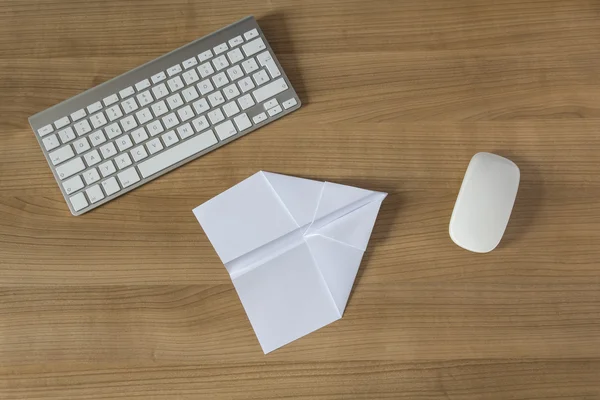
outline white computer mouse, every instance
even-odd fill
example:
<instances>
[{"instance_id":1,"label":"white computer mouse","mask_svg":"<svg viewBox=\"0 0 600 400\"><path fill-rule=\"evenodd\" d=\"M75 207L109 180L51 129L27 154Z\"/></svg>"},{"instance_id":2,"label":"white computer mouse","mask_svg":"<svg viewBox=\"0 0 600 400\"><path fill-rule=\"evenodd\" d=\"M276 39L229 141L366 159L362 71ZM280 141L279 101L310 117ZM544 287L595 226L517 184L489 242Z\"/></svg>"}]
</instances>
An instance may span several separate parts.
<instances>
[{"instance_id":1,"label":"white computer mouse","mask_svg":"<svg viewBox=\"0 0 600 400\"><path fill-rule=\"evenodd\" d=\"M491 153L481 152L473 156L466 171L452 214L449 227L449 233L452 240L460 247L478 253L484 253L492 251L499 243L507 226L516 197L520 180L520 171L516 164L508 159Z\"/></svg>"}]
</instances>

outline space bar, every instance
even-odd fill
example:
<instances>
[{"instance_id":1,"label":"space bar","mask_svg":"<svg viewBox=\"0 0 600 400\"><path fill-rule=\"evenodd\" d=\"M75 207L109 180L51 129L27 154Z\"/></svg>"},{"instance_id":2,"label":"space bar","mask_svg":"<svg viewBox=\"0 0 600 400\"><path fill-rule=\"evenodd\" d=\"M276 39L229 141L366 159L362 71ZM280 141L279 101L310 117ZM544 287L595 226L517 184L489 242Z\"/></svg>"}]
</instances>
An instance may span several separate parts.
<instances>
[{"instance_id":1,"label":"space bar","mask_svg":"<svg viewBox=\"0 0 600 400\"><path fill-rule=\"evenodd\" d=\"M171 166L207 148L217 143L217 139L211 129L203 133L177 145L161 153L154 157L142 162L137 165L140 172L143 178L146 178Z\"/></svg>"}]
</instances>

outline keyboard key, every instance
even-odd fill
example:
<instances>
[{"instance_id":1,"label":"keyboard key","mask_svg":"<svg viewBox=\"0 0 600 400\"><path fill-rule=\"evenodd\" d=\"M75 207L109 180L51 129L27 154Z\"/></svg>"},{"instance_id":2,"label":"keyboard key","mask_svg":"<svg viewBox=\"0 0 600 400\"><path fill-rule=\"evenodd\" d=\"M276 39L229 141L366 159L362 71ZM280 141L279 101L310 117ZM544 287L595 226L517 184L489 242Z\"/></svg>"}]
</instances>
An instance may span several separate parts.
<instances>
[{"instance_id":1,"label":"keyboard key","mask_svg":"<svg viewBox=\"0 0 600 400\"><path fill-rule=\"evenodd\" d=\"M125 188L134 184L140 180L139 176L135 169L136 168L130 168L118 174L117 176L123 188Z\"/></svg>"},{"instance_id":2,"label":"keyboard key","mask_svg":"<svg viewBox=\"0 0 600 400\"><path fill-rule=\"evenodd\" d=\"M254 83L250 77L246 77L238 81L238 85L244 93L249 91L255 88L255 87Z\"/></svg>"},{"instance_id":3,"label":"keyboard key","mask_svg":"<svg viewBox=\"0 0 600 400\"><path fill-rule=\"evenodd\" d=\"M76 212L88 206L88 203L83 193L84 192L76 194L69 199L71 203L73 208Z\"/></svg>"},{"instance_id":4,"label":"keyboard key","mask_svg":"<svg viewBox=\"0 0 600 400\"><path fill-rule=\"evenodd\" d=\"M266 46L263 41L262 38L259 37L241 46L244 52L244 53L247 57L251 56L261 51L266 49Z\"/></svg>"},{"instance_id":5,"label":"keyboard key","mask_svg":"<svg viewBox=\"0 0 600 400\"><path fill-rule=\"evenodd\" d=\"M105 142L106 138L103 132L101 131L97 131L90 134L89 138L91 141L93 146L96 147Z\"/></svg>"},{"instance_id":6,"label":"keyboard key","mask_svg":"<svg viewBox=\"0 0 600 400\"><path fill-rule=\"evenodd\" d=\"M267 119L267 117L266 113L262 112L254 117L253 116L253 121L256 125L257 124Z\"/></svg>"},{"instance_id":7,"label":"keyboard key","mask_svg":"<svg viewBox=\"0 0 600 400\"><path fill-rule=\"evenodd\" d=\"M230 47L232 47L232 48L244 42L241 36L236 36L228 41Z\"/></svg>"},{"instance_id":8,"label":"keyboard key","mask_svg":"<svg viewBox=\"0 0 600 400\"><path fill-rule=\"evenodd\" d=\"M146 127L151 136L154 136L164 131L163 127L160 121L156 120L146 126L148 127Z\"/></svg>"},{"instance_id":9,"label":"keyboard key","mask_svg":"<svg viewBox=\"0 0 600 400\"><path fill-rule=\"evenodd\" d=\"M203 62L210 59L213 55L211 51L212 50L206 50L206 51L198 55L198 58L200 62Z\"/></svg>"},{"instance_id":10,"label":"keyboard key","mask_svg":"<svg viewBox=\"0 0 600 400\"><path fill-rule=\"evenodd\" d=\"M148 135L143 127L142 127L135 130L131 133L132 138L133 136L133 141L137 144L138 144L148 139Z\"/></svg>"},{"instance_id":11,"label":"keyboard key","mask_svg":"<svg viewBox=\"0 0 600 400\"><path fill-rule=\"evenodd\" d=\"M194 128L198 133L203 131L207 129L210 125L208 121L205 116L202 116L192 121L192 124Z\"/></svg>"},{"instance_id":12,"label":"keyboard key","mask_svg":"<svg viewBox=\"0 0 600 400\"><path fill-rule=\"evenodd\" d=\"M63 117L54 122L54 125L56 129L59 129L63 127L68 125L70 123L69 118L65 116L66 117Z\"/></svg>"},{"instance_id":13,"label":"keyboard key","mask_svg":"<svg viewBox=\"0 0 600 400\"><path fill-rule=\"evenodd\" d=\"M217 108L217 109L211 111L207 114L212 124L215 124L225 119L225 118L221 110Z\"/></svg>"},{"instance_id":14,"label":"keyboard key","mask_svg":"<svg viewBox=\"0 0 600 400\"><path fill-rule=\"evenodd\" d=\"M91 114L96 112L102 109L102 104L99 102L95 102L87 107L87 111Z\"/></svg>"},{"instance_id":15,"label":"keyboard key","mask_svg":"<svg viewBox=\"0 0 600 400\"><path fill-rule=\"evenodd\" d=\"M138 168L143 178L146 178L202 151L216 144L217 140L212 131L207 131L175 146L161 153L138 164Z\"/></svg>"},{"instance_id":16,"label":"keyboard key","mask_svg":"<svg viewBox=\"0 0 600 400\"><path fill-rule=\"evenodd\" d=\"M166 146L169 147L173 145L179 141L179 139L174 131L169 131L164 134L161 137Z\"/></svg>"},{"instance_id":17,"label":"keyboard key","mask_svg":"<svg viewBox=\"0 0 600 400\"><path fill-rule=\"evenodd\" d=\"M99 148L102 154L102 155L105 159L109 158L117 154L117 152L115 146L113 142L111 142Z\"/></svg>"},{"instance_id":18,"label":"keyboard key","mask_svg":"<svg viewBox=\"0 0 600 400\"><path fill-rule=\"evenodd\" d=\"M154 118L148 108L144 108L135 114L137 119L140 124L144 124Z\"/></svg>"},{"instance_id":19,"label":"keyboard key","mask_svg":"<svg viewBox=\"0 0 600 400\"><path fill-rule=\"evenodd\" d=\"M213 48L214 54L217 55L222 53L229 49L226 43L222 43Z\"/></svg>"},{"instance_id":20,"label":"keyboard key","mask_svg":"<svg viewBox=\"0 0 600 400\"><path fill-rule=\"evenodd\" d=\"M136 122L134 117L130 115L124 118L120 121L121 126L122 126L124 131L127 132L137 127L137 122Z\"/></svg>"},{"instance_id":21,"label":"keyboard key","mask_svg":"<svg viewBox=\"0 0 600 400\"><path fill-rule=\"evenodd\" d=\"M135 88L137 91L141 91L151 86L150 81L147 79L145 79L135 84Z\"/></svg>"},{"instance_id":22,"label":"keyboard key","mask_svg":"<svg viewBox=\"0 0 600 400\"><path fill-rule=\"evenodd\" d=\"M154 154L158 152L163 149L162 143L161 143L160 139L156 138L153 138L155 139L150 140L146 145L150 154Z\"/></svg>"},{"instance_id":23,"label":"keyboard key","mask_svg":"<svg viewBox=\"0 0 600 400\"><path fill-rule=\"evenodd\" d=\"M167 103L169 106L171 110L173 110L183 105L184 103L181 97L178 93L175 94L167 98Z\"/></svg>"},{"instance_id":24,"label":"keyboard key","mask_svg":"<svg viewBox=\"0 0 600 400\"><path fill-rule=\"evenodd\" d=\"M200 79L195 69L190 69L192 70L187 71L182 75L186 85L190 85L196 82Z\"/></svg>"},{"instance_id":25,"label":"keyboard key","mask_svg":"<svg viewBox=\"0 0 600 400\"><path fill-rule=\"evenodd\" d=\"M114 177L112 177L102 182L101 184L107 196L109 196L119 191L120 189L119 185Z\"/></svg>"},{"instance_id":26,"label":"keyboard key","mask_svg":"<svg viewBox=\"0 0 600 400\"><path fill-rule=\"evenodd\" d=\"M152 83L155 84L166 79L166 77L165 73L161 71L162 72L160 72L156 74L151 77Z\"/></svg>"},{"instance_id":27,"label":"keyboard key","mask_svg":"<svg viewBox=\"0 0 600 400\"><path fill-rule=\"evenodd\" d=\"M176 126L179 122L175 113L171 113L161 119L166 129L170 129L172 127Z\"/></svg>"},{"instance_id":28,"label":"keyboard key","mask_svg":"<svg viewBox=\"0 0 600 400\"><path fill-rule=\"evenodd\" d=\"M297 105L297 100L294 98L290 98L282 103L285 110L286 109L287 109L296 105Z\"/></svg>"},{"instance_id":29,"label":"keyboard key","mask_svg":"<svg viewBox=\"0 0 600 400\"><path fill-rule=\"evenodd\" d=\"M186 69L190 68L194 66L198 63L195 57L193 57L186 60L182 63L184 68Z\"/></svg>"},{"instance_id":30,"label":"keyboard key","mask_svg":"<svg viewBox=\"0 0 600 400\"><path fill-rule=\"evenodd\" d=\"M244 32L244 37L246 40L250 40L254 38L259 36L257 29L253 29L249 31L248 30L245 34Z\"/></svg>"},{"instance_id":31,"label":"keyboard key","mask_svg":"<svg viewBox=\"0 0 600 400\"><path fill-rule=\"evenodd\" d=\"M229 82L225 74L226 73L221 72L221 73L216 74L212 79L216 87L219 88L225 85Z\"/></svg>"},{"instance_id":32,"label":"keyboard key","mask_svg":"<svg viewBox=\"0 0 600 400\"><path fill-rule=\"evenodd\" d=\"M121 152L133 146L133 144L129 135L125 134L117 139L116 142L117 146Z\"/></svg>"},{"instance_id":33,"label":"keyboard key","mask_svg":"<svg viewBox=\"0 0 600 400\"><path fill-rule=\"evenodd\" d=\"M239 65L235 65L234 67L230 68L227 70L227 74L232 82L243 76L243 73Z\"/></svg>"},{"instance_id":34,"label":"keyboard key","mask_svg":"<svg viewBox=\"0 0 600 400\"><path fill-rule=\"evenodd\" d=\"M261 70L256 73L252 75L253 78L257 85L258 86L262 85L270 80L270 78L266 72L265 70Z\"/></svg>"},{"instance_id":35,"label":"keyboard key","mask_svg":"<svg viewBox=\"0 0 600 400\"><path fill-rule=\"evenodd\" d=\"M91 168L83 173L83 177L87 185L90 185L100 180L100 176L97 171L96 168Z\"/></svg>"},{"instance_id":36,"label":"keyboard key","mask_svg":"<svg viewBox=\"0 0 600 400\"><path fill-rule=\"evenodd\" d=\"M89 133L92 129L88 121L87 120L83 120L73 125L75 129L75 130L79 136Z\"/></svg>"},{"instance_id":37,"label":"keyboard key","mask_svg":"<svg viewBox=\"0 0 600 400\"><path fill-rule=\"evenodd\" d=\"M85 161L88 166L92 166L100 162L101 158L97 150L95 149L85 154L84 157Z\"/></svg>"},{"instance_id":38,"label":"keyboard key","mask_svg":"<svg viewBox=\"0 0 600 400\"><path fill-rule=\"evenodd\" d=\"M115 163L116 161L117 166L120 170L125 168L132 164L130 157L127 153L123 153L125 154L121 154L114 159Z\"/></svg>"},{"instance_id":39,"label":"keyboard key","mask_svg":"<svg viewBox=\"0 0 600 400\"><path fill-rule=\"evenodd\" d=\"M186 106L177 111L177 113L181 122L187 121L188 120L194 117L194 114L191 107L187 104Z\"/></svg>"},{"instance_id":40,"label":"keyboard key","mask_svg":"<svg viewBox=\"0 0 600 400\"><path fill-rule=\"evenodd\" d=\"M227 56L231 64L235 64L240 61L244 59L244 57L240 49L235 49L227 53Z\"/></svg>"},{"instance_id":41,"label":"keyboard key","mask_svg":"<svg viewBox=\"0 0 600 400\"><path fill-rule=\"evenodd\" d=\"M113 94L103 99L102 101L105 107L107 107L112 104L116 103L119 99L117 95L115 94ZM92 112L91 110L90 113Z\"/></svg>"},{"instance_id":42,"label":"keyboard key","mask_svg":"<svg viewBox=\"0 0 600 400\"><path fill-rule=\"evenodd\" d=\"M262 102L267 99L273 97L278 94L288 89L289 88L283 78L280 78L268 84L255 90L253 94L257 102Z\"/></svg>"},{"instance_id":43,"label":"keyboard key","mask_svg":"<svg viewBox=\"0 0 600 400\"><path fill-rule=\"evenodd\" d=\"M188 102L188 103L195 99L199 97L199 95L195 88L192 86L187 88L182 91L183 96L186 102Z\"/></svg>"},{"instance_id":44,"label":"keyboard key","mask_svg":"<svg viewBox=\"0 0 600 400\"><path fill-rule=\"evenodd\" d=\"M282 109L280 105L278 105L268 110L267 112L271 117L282 112Z\"/></svg>"},{"instance_id":45,"label":"keyboard key","mask_svg":"<svg viewBox=\"0 0 600 400\"><path fill-rule=\"evenodd\" d=\"M104 198L104 195L99 185L95 185L85 190L88 198L92 204L97 202Z\"/></svg>"},{"instance_id":46,"label":"keyboard key","mask_svg":"<svg viewBox=\"0 0 600 400\"><path fill-rule=\"evenodd\" d=\"M104 114L105 113L100 112L96 114L95 114L90 117L90 119L94 128L96 129L106 124L107 120Z\"/></svg>"},{"instance_id":47,"label":"keyboard key","mask_svg":"<svg viewBox=\"0 0 600 400\"><path fill-rule=\"evenodd\" d=\"M228 100L230 100L240 95L240 93L236 85L234 84L230 84L232 85L229 85L223 89L223 92Z\"/></svg>"},{"instance_id":48,"label":"keyboard key","mask_svg":"<svg viewBox=\"0 0 600 400\"><path fill-rule=\"evenodd\" d=\"M236 134L237 132L233 124L229 119L221 124L218 125L214 128L220 140L223 140L228 138Z\"/></svg>"},{"instance_id":49,"label":"keyboard key","mask_svg":"<svg viewBox=\"0 0 600 400\"><path fill-rule=\"evenodd\" d=\"M175 65L167 69L167 73L170 77L175 75L181 72L182 70L181 66L178 64Z\"/></svg>"},{"instance_id":50,"label":"keyboard key","mask_svg":"<svg viewBox=\"0 0 600 400\"><path fill-rule=\"evenodd\" d=\"M259 67L257 63L254 59L255 58L252 58L245 61L241 64L243 68L247 75L248 74L259 69Z\"/></svg>"},{"instance_id":51,"label":"keyboard key","mask_svg":"<svg viewBox=\"0 0 600 400\"><path fill-rule=\"evenodd\" d=\"M228 103L223 106L223 109L228 118L240 112L239 108L235 102L236 101L233 101Z\"/></svg>"},{"instance_id":52,"label":"keyboard key","mask_svg":"<svg viewBox=\"0 0 600 400\"><path fill-rule=\"evenodd\" d=\"M266 51L257 56L260 65L267 68L272 78L280 77L281 73L270 53Z\"/></svg>"},{"instance_id":53,"label":"keyboard key","mask_svg":"<svg viewBox=\"0 0 600 400\"><path fill-rule=\"evenodd\" d=\"M132 86L130 86L126 88L120 91L119 92L119 96L122 98L120 99L124 99L134 94L135 92Z\"/></svg>"},{"instance_id":54,"label":"keyboard key","mask_svg":"<svg viewBox=\"0 0 600 400\"><path fill-rule=\"evenodd\" d=\"M74 153L70 145L66 145L48 154L53 165L57 165L73 157Z\"/></svg>"},{"instance_id":55,"label":"keyboard key","mask_svg":"<svg viewBox=\"0 0 600 400\"><path fill-rule=\"evenodd\" d=\"M128 114L138 109L138 106L134 98L129 98L121 103L121 106L125 113Z\"/></svg>"},{"instance_id":56,"label":"keyboard key","mask_svg":"<svg viewBox=\"0 0 600 400\"><path fill-rule=\"evenodd\" d=\"M78 175L74 177L69 179L64 182L63 183L63 187L66 193L69 194L73 193L80 189L84 187L84 184L80 176L79 177Z\"/></svg>"},{"instance_id":57,"label":"keyboard key","mask_svg":"<svg viewBox=\"0 0 600 400\"><path fill-rule=\"evenodd\" d=\"M278 105L278 103L276 99L272 99L264 103L263 104L264 109L267 110L277 105Z\"/></svg>"},{"instance_id":58,"label":"keyboard key","mask_svg":"<svg viewBox=\"0 0 600 400\"><path fill-rule=\"evenodd\" d=\"M221 55L212 60L213 65L214 65L217 71L219 71L229 66L229 64L225 56L223 55Z\"/></svg>"},{"instance_id":59,"label":"keyboard key","mask_svg":"<svg viewBox=\"0 0 600 400\"><path fill-rule=\"evenodd\" d=\"M99 169L102 176L105 177L109 176L116 172L116 169L112 160L109 160L99 165Z\"/></svg>"},{"instance_id":60,"label":"keyboard key","mask_svg":"<svg viewBox=\"0 0 600 400\"><path fill-rule=\"evenodd\" d=\"M195 134L192 128L189 123L186 123L177 128L177 132L182 140L183 140Z\"/></svg>"},{"instance_id":61,"label":"keyboard key","mask_svg":"<svg viewBox=\"0 0 600 400\"><path fill-rule=\"evenodd\" d=\"M85 165L81 157L78 157L74 159L64 163L56 167L56 172L60 179L63 180L85 169Z\"/></svg>"},{"instance_id":62,"label":"keyboard key","mask_svg":"<svg viewBox=\"0 0 600 400\"><path fill-rule=\"evenodd\" d=\"M237 99L238 103L239 103L242 110L245 110L255 105L255 103L250 94L247 94Z\"/></svg>"},{"instance_id":63,"label":"keyboard key","mask_svg":"<svg viewBox=\"0 0 600 400\"><path fill-rule=\"evenodd\" d=\"M68 127L63 130L59 131L58 134L62 143L67 143L76 138L76 136L72 128Z\"/></svg>"},{"instance_id":64,"label":"keyboard key","mask_svg":"<svg viewBox=\"0 0 600 400\"><path fill-rule=\"evenodd\" d=\"M133 158L135 162L137 162L147 157L148 155L143 145L133 148L130 153Z\"/></svg>"},{"instance_id":65,"label":"keyboard key","mask_svg":"<svg viewBox=\"0 0 600 400\"><path fill-rule=\"evenodd\" d=\"M77 121L82 118L86 117L86 113L84 109L81 109L75 112L70 115L72 121Z\"/></svg>"},{"instance_id":66,"label":"keyboard key","mask_svg":"<svg viewBox=\"0 0 600 400\"><path fill-rule=\"evenodd\" d=\"M124 115L123 114L119 105L114 105L106 110L106 112L110 121L114 121L122 117Z\"/></svg>"},{"instance_id":67,"label":"keyboard key","mask_svg":"<svg viewBox=\"0 0 600 400\"><path fill-rule=\"evenodd\" d=\"M149 90L145 90L145 91L137 95L136 97L141 107L143 107L153 102L154 100Z\"/></svg>"},{"instance_id":68,"label":"keyboard key","mask_svg":"<svg viewBox=\"0 0 600 400\"><path fill-rule=\"evenodd\" d=\"M78 155L90 149L90 145L87 139L88 138L83 137L72 143Z\"/></svg>"},{"instance_id":69,"label":"keyboard key","mask_svg":"<svg viewBox=\"0 0 600 400\"><path fill-rule=\"evenodd\" d=\"M210 81L211 80L205 79L207 80L204 80L198 84L197 85L198 89L199 89L201 94L204 95L213 91L215 89Z\"/></svg>"},{"instance_id":70,"label":"keyboard key","mask_svg":"<svg viewBox=\"0 0 600 400\"><path fill-rule=\"evenodd\" d=\"M206 62L208 63L201 64L197 69L200 74L201 78L205 78L209 76L215 72L213 68L210 63Z\"/></svg>"},{"instance_id":71,"label":"keyboard key","mask_svg":"<svg viewBox=\"0 0 600 400\"><path fill-rule=\"evenodd\" d=\"M121 129L117 123L114 123L104 128L104 132L108 135L109 139L112 139L122 134L123 133Z\"/></svg>"},{"instance_id":72,"label":"keyboard key","mask_svg":"<svg viewBox=\"0 0 600 400\"><path fill-rule=\"evenodd\" d=\"M179 90L184 87L183 80L182 82L181 77L177 76L174 78L169 80L167 83L171 92L175 92Z\"/></svg>"},{"instance_id":73,"label":"keyboard key","mask_svg":"<svg viewBox=\"0 0 600 400\"><path fill-rule=\"evenodd\" d=\"M225 102L225 100L223 96L220 91L216 91L208 96L209 101L212 106L214 107Z\"/></svg>"},{"instance_id":74,"label":"keyboard key","mask_svg":"<svg viewBox=\"0 0 600 400\"><path fill-rule=\"evenodd\" d=\"M168 109L164 101L161 101L156 103L151 106L152 110L152 111L156 117L158 117L168 112Z\"/></svg>"},{"instance_id":75,"label":"keyboard key","mask_svg":"<svg viewBox=\"0 0 600 400\"><path fill-rule=\"evenodd\" d=\"M237 116L233 119L239 131L241 132L247 129L252 126L252 124L249 119L247 115L247 114L244 113Z\"/></svg>"},{"instance_id":76,"label":"keyboard key","mask_svg":"<svg viewBox=\"0 0 600 400\"><path fill-rule=\"evenodd\" d=\"M152 92L157 100L168 95L169 93L167 88L164 83L162 83L152 88Z\"/></svg>"}]
</instances>

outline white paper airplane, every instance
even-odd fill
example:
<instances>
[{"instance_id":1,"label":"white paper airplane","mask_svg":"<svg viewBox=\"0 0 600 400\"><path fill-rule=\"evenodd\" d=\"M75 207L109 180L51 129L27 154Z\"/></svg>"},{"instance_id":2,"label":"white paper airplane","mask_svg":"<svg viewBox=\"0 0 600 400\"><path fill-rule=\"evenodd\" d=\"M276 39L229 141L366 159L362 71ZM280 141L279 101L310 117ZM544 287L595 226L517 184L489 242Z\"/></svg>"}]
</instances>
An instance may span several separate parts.
<instances>
[{"instance_id":1,"label":"white paper airplane","mask_svg":"<svg viewBox=\"0 0 600 400\"><path fill-rule=\"evenodd\" d=\"M387 194L333 183L316 181L261 171L192 210L230 275L236 290L264 352L268 353L342 317L347 301L381 204Z\"/></svg>"}]
</instances>

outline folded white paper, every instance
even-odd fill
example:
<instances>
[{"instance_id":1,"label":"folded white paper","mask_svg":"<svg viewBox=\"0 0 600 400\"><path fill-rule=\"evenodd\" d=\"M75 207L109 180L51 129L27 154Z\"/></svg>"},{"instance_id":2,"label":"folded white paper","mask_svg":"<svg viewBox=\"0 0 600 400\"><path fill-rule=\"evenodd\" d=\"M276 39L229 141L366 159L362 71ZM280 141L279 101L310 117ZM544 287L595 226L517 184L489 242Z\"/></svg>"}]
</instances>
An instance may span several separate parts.
<instances>
[{"instance_id":1,"label":"folded white paper","mask_svg":"<svg viewBox=\"0 0 600 400\"><path fill-rule=\"evenodd\" d=\"M333 183L316 181L261 171L192 210L229 273L262 348L267 353L341 318L381 204L387 194Z\"/></svg>"}]
</instances>

